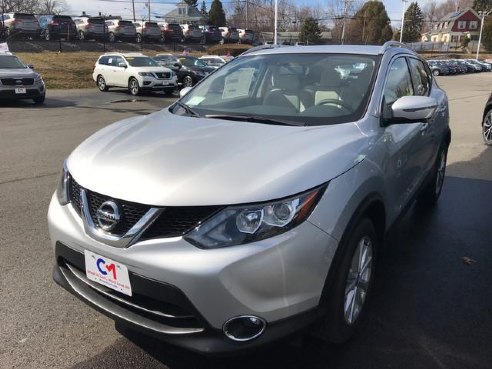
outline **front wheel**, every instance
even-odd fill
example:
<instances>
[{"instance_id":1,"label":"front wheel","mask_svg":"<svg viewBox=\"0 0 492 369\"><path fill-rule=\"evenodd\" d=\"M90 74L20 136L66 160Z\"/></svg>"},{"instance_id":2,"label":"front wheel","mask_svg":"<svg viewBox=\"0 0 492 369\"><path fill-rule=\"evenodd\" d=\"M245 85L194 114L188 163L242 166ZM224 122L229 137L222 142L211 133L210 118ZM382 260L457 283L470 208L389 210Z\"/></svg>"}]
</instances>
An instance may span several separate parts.
<instances>
[{"instance_id":1,"label":"front wheel","mask_svg":"<svg viewBox=\"0 0 492 369\"><path fill-rule=\"evenodd\" d=\"M51 36L48 30L46 30L44 36L44 37L46 41L50 41L51 37Z\"/></svg>"},{"instance_id":2,"label":"front wheel","mask_svg":"<svg viewBox=\"0 0 492 369\"><path fill-rule=\"evenodd\" d=\"M112 32L111 31L108 35L108 38L109 42L114 43L116 41L116 37L114 33Z\"/></svg>"},{"instance_id":3,"label":"front wheel","mask_svg":"<svg viewBox=\"0 0 492 369\"><path fill-rule=\"evenodd\" d=\"M43 104L45 100L45 95L41 96L33 98L34 103L37 104Z\"/></svg>"},{"instance_id":4,"label":"front wheel","mask_svg":"<svg viewBox=\"0 0 492 369\"><path fill-rule=\"evenodd\" d=\"M141 43L142 41L142 35L139 33L137 33L136 37L136 41L137 43Z\"/></svg>"},{"instance_id":5,"label":"front wheel","mask_svg":"<svg viewBox=\"0 0 492 369\"><path fill-rule=\"evenodd\" d=\"M183 78L183 87L192 87L193 85L193 80L191 76L188 75Z\"/></svg>"},{"instance_id":6,"label":"front wheel","mask_svg":"<svg viewBox=\"0 0 492 369\"><path fill-rule=\"evenodd\" d=\"M485 144L492 146L492 109L488 111L484 117L484 119L482 125L482 136Z\"/></svg>"},{"instance_id":7,"label":"front wheel","mask_svg":"<svg viewBox=\"0 0 492 369\"><path fill-rule=\"evenodd\" d=\"M339 246L342 253L337 265L331 266L336 268L333 275L333 281L329 286L329 297L325 303L326 313L325 318L317 333L326 340L335 343L341 343L347 341L353 334L359 323L367 305L367 301L372 288L375 266L377 245L379 241L372 221L364 216L356 224L347 231Z\"/></svg>"},{"instance_id":8,"label":"front wheel","mask_svg":"<svg viewBox=\"0 0 492 369\"><path fill-rule=\"evenodd\" d=\"M137 79L133 78L132 77L129 81L128 88L131 95L135 96L139 94L140 92L140 88Z\"/></svg>"},{"instance_id":9,"label":"front wheel","mask_svg":"<svg viewBox=\"0 0 492 369\"><path fill-rule=\"evenodd\" d=\"M99 89L101 92L105 92L108 91L109 88L108 87L103 76L101 75L100 74L97 78L97 85Z\"/></svg>"},{"instance_id":10,"label":"front wheel","mask_svg":"<svg viewBox=\"0 0 492 369\"><path fill-rule=\"evenodd\" d=\"M80 41L84 41L85 39L85 35L83 31L79 31L78 33L78 37Z\"/></svg>"},{"instance_id":11,"label":"front wheel","mask_svg":"<svg viewBox=\"0 0 492 369\"><path fill-rule=\"evenodd\" d=\"M435 69L432 71L432 74L435 76L439 76L440 74L439 70Z\"/></svg>"}]
</instances>

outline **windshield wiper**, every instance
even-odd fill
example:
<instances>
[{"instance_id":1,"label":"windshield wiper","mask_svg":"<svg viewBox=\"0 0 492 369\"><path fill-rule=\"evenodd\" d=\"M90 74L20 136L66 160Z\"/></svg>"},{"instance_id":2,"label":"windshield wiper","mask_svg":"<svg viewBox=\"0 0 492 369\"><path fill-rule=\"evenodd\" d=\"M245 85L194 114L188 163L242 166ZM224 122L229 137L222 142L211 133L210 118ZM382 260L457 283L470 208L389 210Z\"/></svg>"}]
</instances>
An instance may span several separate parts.
<instances>
[{"instance_id":1,"label":"windshield wiper","mask_svg":"<svg viewBox=\"0 0 492 369\"><path fill-rule=\"evenodd\" d=\"M200 117L200 115L190 107L186 104L176 100L175 105L177 105L183 109L190 115L194 117Z\"/></svg>"},{"instance_id":2,"label":"windshield wiper","mask_svg":"<svg viewBox=\"0 0 492 369\"><path fill-rule=\"evenodd\" d=\"M286 120L282 120L267 118L260 116L235 115L234 115L209 114L211 115L205 115L205 118L211 118L228 120L252 122L259 123L276 125L293 126L305 126L305 124L301 122L292 121Z\"/></svg>"}]
</instances>

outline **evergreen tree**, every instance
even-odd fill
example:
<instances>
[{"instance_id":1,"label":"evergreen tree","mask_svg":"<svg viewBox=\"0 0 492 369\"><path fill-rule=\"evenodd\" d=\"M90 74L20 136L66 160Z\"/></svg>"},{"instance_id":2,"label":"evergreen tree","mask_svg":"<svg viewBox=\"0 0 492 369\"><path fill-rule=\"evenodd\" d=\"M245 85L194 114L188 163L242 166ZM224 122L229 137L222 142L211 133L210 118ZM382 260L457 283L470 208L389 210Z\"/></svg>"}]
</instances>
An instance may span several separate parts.
<instances>
[{"instance_id":1,"label":"evergreen tree","mask_svg":"<svg viewBox=\"0 0 492 369\"><path fill-rule=\"evenodd\" d=\"M354 16L354 20L350 24L351 31L348 41L352 43L361 44L381 45L385 42L391 40L393 34L388 15L382 2L378 1L367 1L356 13Z\"/></svg>"},{"instance_id":2,"label":"evergreen tree","mask_svg":"<svg viewBox=\"0 0 492 369\"><path fill-rule=\"evenodd\" d=\"M492 10L492 0L474 0L472 8L476 11L485 11Z\"/></svg>"},{"instance_id":3,"label":"evergreen tree","mask_svg":"<svg viewBox=\"0 0 492 369\"><path fill-rule=\"evenodd\" d=\"M311 17L308 17L304 22L302 26L300 31L299 40L308 44L319 44L321 40L321 30L319 26L318 21Z\"/></svg>"},{"instance_id":4,"label":"evergreen tree","mask_svg":"<svg viewBox=\"0 0 492 369\"><path fill-rule=\"evenodd\" d=\"M485 19L483 28L482 37L482 45L490 52L492 49L492 17L489 17Z\"/></svg>"},{"instance_id":5,"label":"evergreen tree","mask_svg":"<svg viewBox=\"0 0 492 369\"><path fill-rule=\"evenodd\" d=\"M207 9L206 11L206 7L205 0L203 0L202 3L201 7L200 12L203 16L207 16L208 14Z\"/></svg>"},{"instance_id":6,"label":"evergreen tree","mask_svg":"<svg viewBox=\"0 0 492 369\"><path fill-rule=\"evenodd\" d=\"M198 0L184 0L184 2L191 6L195 7L196 8L197 8L198 2Z\"/></svg>"},{"instance_id":7,"label":"evergreen tree","mask_svg":"<svg viewBox=\"0 0 492 369\"><path fill-rule=\"evenodd\" d=\"M222 2L219 0L213 0L210 8L209 15L209 22L210 24L218 27L225 26L226 24L226 20L225 13L223 9Z\"/></svg>"},{"instance_id":8,"label":"evergreen tree","mask_svg":"<svg viewBox=\"0 0 492 369\"><path fill-rule=\"evenodd\" d=\"M421 33L424 22L424 17L422 12L417 2L412 2L406 11L404 17L403 33L402 42L418 42L421 37Z\"/></svg>"}]
</instances>

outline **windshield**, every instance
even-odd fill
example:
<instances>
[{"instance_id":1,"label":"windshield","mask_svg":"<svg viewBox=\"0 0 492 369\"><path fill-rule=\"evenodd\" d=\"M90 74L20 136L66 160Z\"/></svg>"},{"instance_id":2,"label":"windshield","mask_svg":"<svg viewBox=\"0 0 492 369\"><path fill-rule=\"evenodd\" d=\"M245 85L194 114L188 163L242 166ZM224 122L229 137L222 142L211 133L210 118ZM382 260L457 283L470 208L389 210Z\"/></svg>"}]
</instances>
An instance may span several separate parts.
<instances>
[{"instance_id":1,"label":"windshield","mask_svg":"<svg viewBox=\"0 0 492 369\"><path fill-rule=\"evenodd\" d=\"M179 58L179 61L185 66L192 66L203 67L207 67L207 65L202 61L197 58L194 58L190 57L188 58Z\"/></svg>"},{"instance_id":2,"label":"windshield","mask_svg":"<svg viewBox=\"0 0 492 369\"><path fill-rule=\"evenodd\" d=\"M135 67L142 67L155 66L159 66L154 60L149 57L144 56L141 56L137 57L127 57L125 58L130 65L130 66Z\"/></svg>"},{"instance_id":3,"label":"windshield","mask_svg":"<svg viewBox=\"0 0 492 369\"><path fill-rule=\"evenodd\" d=\"M372 84L373 77L379 57L343 54L285 54L249 55L237 58L216 71L182 98L181 102L187 105L199 116L215 115L252 116L270 119L287 120L295 122L300 125L321 125L341 123L358 120L365 112Z\"/></svg>"},{"instance_id":4,"label":"windshield","mask_svg":"<svg viewBox=\"0 0 492 369\"><path fill-rule=\"evenodd\" d=\"M26 68L26 67L16 56L8 55L3 55L5 56L0 56L0 69L13 69Z\"/></svg>"}]
</instances>

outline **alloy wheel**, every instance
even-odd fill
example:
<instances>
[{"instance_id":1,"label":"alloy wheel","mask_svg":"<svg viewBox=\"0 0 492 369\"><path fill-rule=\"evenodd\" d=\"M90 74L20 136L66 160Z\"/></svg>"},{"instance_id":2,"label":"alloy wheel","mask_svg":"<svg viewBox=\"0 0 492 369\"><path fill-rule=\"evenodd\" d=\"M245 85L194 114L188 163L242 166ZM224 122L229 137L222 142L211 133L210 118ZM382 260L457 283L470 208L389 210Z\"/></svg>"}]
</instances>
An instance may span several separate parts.
<instances>
[{"instance_id":1,"label":"alloy wheel","mask_svg":"<svg viewBox=\"0 0 492 369\"><path fill-rule=\"evenodd\" d=\"M482 129L482 134L484 141L487 145L492 145L492 110L490 110L486 115L483 122Z\"/></svg>"},{"instance_id":2,"label":"alloy wheel","mask_svg":"<svg viewBox=\"0 0 492 369\"><path fill-rule=\"evenodd\" d=\"M184 87L192 87L193 85L193 81L191 77L192 76L185 76L183 80L183 83Z\"/></svg>"},{"instance_id":3,"label":"alloy wheel","mask_svg":"<svg viewBox=\"0 0 492 369\"><path fill-rule=\"evenodd\" d=\"M353 256L346 282L344 300L344 317L347 324L351 325L357 320L362 310L366 298L372 275L373 249L373 245L371 240L368 236L364 236L359 242Z\"/></svg>"},{"instance_id":4,"label":"alloy wheel","mask_svg":"<svg viewBox=\"0 0 492 369\"><path fill-rule=\"evenodd\" d=\"M99 83L97 83L100 90L101 91L105 91L107 90L107 86L104 77L100 76L99 75L97 82Z\"/></svg>"},{"instance_id":5,"label":"alloy wheel","mask_svg":"<svg viewBox=\"0 0 492 369\"><path fill-rule=\"evenodd\" d=\"M135 96L136 94L137 96L140 90L138 82L135 78L132 78L129 83L129 89L131 94Z\"/></svg>"}]
</instances>

